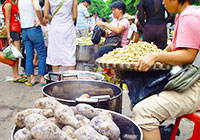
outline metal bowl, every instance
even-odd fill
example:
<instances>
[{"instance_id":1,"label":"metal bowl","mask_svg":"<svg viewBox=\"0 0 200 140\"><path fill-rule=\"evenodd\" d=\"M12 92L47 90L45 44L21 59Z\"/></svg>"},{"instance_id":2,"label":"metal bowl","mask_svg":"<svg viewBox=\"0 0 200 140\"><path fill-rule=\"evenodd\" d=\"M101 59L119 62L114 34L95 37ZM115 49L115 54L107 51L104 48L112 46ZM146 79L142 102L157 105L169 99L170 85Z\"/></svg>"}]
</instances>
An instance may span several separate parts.
<instances>
[{"instance_id":1,"label":"metal bowl","mask_svg":"<svg viewBox=\"0 0 200 140\"><path fill-rule=\"evenodd\" d=\"M100 108L106 109L114 111L121 113L122 107L122 92L121 88L111 83L106 82L102 81L90 80L69 80L65 81L53 82L48 84L42 88L42 93L44 96L48 96L53 97L57 100L62 103L70 106L74 106L79 103L81 102L83 103L87 103L95 107ZM79 101L75 99L79 98L82 95L86 93L89 95L91 95L91 91L94 92L91 90L96 90L98 93L98 95L107 95L104 93L108 93L107 90L112 92L112 94L109 99L105 100L98 100L94 101L90 100L86 102L84 101Z\"/></svg>"},{"instance_id":2,"label":"metal bowl","mask_svg":"<svg viewBox=\"0 0 200 140\"><path fill-rule=\"evenodd\" d=\"M126 135L137 135L137 136L136 140L143 140L143 135L141 130L139 126L132 120L126 116L112 111L108 111L112 114L113 120L119 128L120 130L120 136L121 140L127 140L129 139L125 139L124 136L124 135L128 134ZM20 129L21 128L19 128L15 126L12 130L11 134L11 138L9 139L14 140L14 135L16 132L16 131ZM100 110L102 110L101 108Z\"/></svg>"}]
</instances>

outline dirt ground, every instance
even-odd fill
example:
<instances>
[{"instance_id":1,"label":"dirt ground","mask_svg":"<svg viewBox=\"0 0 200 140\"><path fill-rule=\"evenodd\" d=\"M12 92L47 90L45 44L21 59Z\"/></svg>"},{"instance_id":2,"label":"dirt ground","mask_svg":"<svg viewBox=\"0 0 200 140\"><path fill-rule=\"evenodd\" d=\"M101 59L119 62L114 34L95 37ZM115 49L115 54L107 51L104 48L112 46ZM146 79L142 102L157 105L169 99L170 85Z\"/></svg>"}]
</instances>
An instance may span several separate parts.
<instances>
[{"instance_id":1,"label":"dirt ground","mask_svg":"<svg viewBox=\"0 0 200 140\"><path fill-rule=\"evenodd\" d=\"M11 69L12 68L7 65L0 63L0 140L9 140L10 138L11 131L14 126L14 122L13 119L16 113L21 110L32 107L35 100L42 96L41 90L43 88L38 84L32 87L28 87L23 84L10 82L6 81L6 77L8 81L8 76L12 76L12 72ZM181 133L180 137L177 137L176 140L185 140L188 138L192 135L193 123L187 120L182 120L181 123L180 127ZM129 100L127 94L127 92L123 92L123 114L130 117L132 113L129 108ZM170 120L163 123L165 124L169 124L174 122L174 120Z\"/></svg>"}]
</instances>

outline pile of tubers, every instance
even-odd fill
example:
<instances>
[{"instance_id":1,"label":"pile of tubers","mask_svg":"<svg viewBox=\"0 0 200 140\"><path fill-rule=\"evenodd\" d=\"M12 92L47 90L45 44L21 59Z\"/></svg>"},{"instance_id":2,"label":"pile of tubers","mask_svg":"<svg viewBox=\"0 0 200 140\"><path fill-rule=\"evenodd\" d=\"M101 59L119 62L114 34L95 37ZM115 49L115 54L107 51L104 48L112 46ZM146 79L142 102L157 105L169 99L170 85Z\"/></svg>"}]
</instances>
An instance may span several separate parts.
<instances>
[{"instance_id":1,"label":"pile of tubers","mask_svg":"<svg viewBox=\"0 0 200 140\"><path fill-rule=\"evenodd\" d=\"M117 126L112 119L112 115L106 110L101 110L94 108L90 105L81 103L73 107L71 107L62 104L56 100L52 97L43 97L35 101L35 108L30 108L17 113L14 119L17 127L21 128L14 135L14 140L120 140L120 130Z\"/></svg>"}]
</instances>

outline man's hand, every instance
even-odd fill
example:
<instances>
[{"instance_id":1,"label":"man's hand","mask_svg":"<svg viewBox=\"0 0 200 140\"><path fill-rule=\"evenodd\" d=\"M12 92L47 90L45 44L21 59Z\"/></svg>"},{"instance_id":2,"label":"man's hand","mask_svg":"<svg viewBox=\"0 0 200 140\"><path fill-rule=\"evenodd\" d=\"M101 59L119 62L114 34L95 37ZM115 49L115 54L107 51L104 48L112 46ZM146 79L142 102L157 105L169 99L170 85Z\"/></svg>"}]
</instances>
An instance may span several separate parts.
<instances>
[{"instance_id":1,"label":"man's hand","mask_svg":"<svg viewBox=\"0 0 200 140\"><path fill-rule=\"evenodd\" d=\"M137 62L136 66L135 67L136 72L137 71L141 71L145 72L149 70L155 63L156 61L155 62L155 57L157 53L153 53L149 54L138 59Z\"/></svg>"}]
</instances>

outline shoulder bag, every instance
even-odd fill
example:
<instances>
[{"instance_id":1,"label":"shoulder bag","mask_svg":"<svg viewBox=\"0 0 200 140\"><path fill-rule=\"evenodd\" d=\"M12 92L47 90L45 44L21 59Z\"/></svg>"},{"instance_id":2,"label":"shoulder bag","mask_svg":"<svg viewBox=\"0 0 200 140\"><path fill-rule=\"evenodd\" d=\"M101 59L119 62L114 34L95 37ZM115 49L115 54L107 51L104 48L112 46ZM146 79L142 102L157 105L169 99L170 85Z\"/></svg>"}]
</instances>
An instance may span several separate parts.
<instances>
[{"instance_id":1,"label":"shoulder bag","mask_svg":"<svg viewBox=\"0 0 200 140\"><path fill-rule=\"evenodd\" d=\"M190 87L199 79L200 71L200 53L199 51L193 63L192 64L188 64L184 65L182 69L170 77L169 76L168 82L165 86L164 89L167 90L174 90L178 92L182 92L189 88Z\"/></svg>"}]
</instances>

